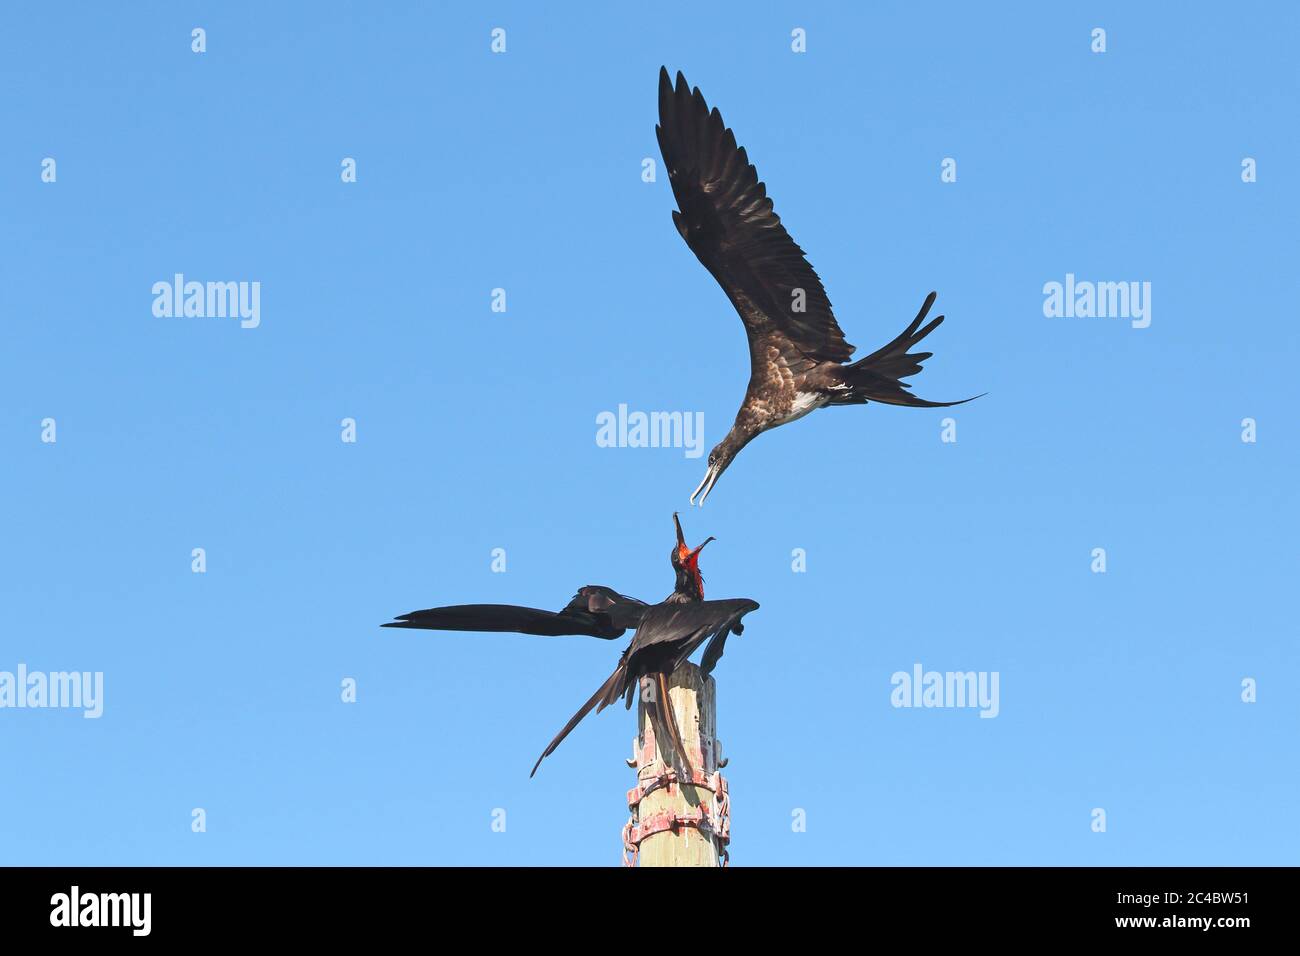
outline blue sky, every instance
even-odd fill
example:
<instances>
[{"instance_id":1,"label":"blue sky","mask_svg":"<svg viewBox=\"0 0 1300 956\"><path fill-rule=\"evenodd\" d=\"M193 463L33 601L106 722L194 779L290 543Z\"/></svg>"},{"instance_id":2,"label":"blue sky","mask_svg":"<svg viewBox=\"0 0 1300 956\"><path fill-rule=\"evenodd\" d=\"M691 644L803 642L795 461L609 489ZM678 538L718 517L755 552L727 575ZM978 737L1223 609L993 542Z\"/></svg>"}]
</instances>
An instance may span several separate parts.
<instances>
[{"instance_id":1,"label":"blue sky","mask_svg":"<svg viewBox=\"0 0 1300 956\"><path fill-rule=\"evenodd\" d=\"M530 781L535 754L613 667L622 642L384 631L377 624L412 608L480 600L558 608L586 582L657 600L670 592L671 512L681 508L688 538L718 537L703 559L709 597L750 596L762 603L719 667L719 721L733 793L733 861L738 864L1279 864L1297 861L1297 832L1296 409L1296 11L1088 4L1007 6L720 4L681 14L645 5L534 10L532 4L33 4L6 12L1 33L0 446L3 450L0 669L103 671L105 713L0 708L0 864L614 864L634 719L619 709L588 719ZM737 132L791 232L819 271L847 336L865 354L900 331L932 288L947 319L915 391L936 400L990 393L951 412L874 406L825 410L751 443L697 513L686 506L705 464L675 449L597 447L595 416L612 409L703 411L708 448L729 426L749 374L742 328L723 295L672 229L667 179L648 184L659 65L684 71ZM999 673L1001 713L891 707L891 674L923 668ZM153 316L151 286L180 272L196 280L260 282L261 322ZM1044 317L1044 283L1078 280L1151 282L1151 321ZM507 52L489 52L492 28L506 29ZM343 157L357 160L357 183L340 182ZM207 53L191 52L192 28L207 29ZM1107 30L1107 52L1090 52L1092 28ZM207 833L191 833L192 808L207 811ZM807 30L807 53L790 51L792 29ZM490 311L492 288L507 290L507 312ZM339 701L345 677L357 680L357 703ZM940 182L943 159L957 160L957 182Z\"/></svg>"}]
</instances>

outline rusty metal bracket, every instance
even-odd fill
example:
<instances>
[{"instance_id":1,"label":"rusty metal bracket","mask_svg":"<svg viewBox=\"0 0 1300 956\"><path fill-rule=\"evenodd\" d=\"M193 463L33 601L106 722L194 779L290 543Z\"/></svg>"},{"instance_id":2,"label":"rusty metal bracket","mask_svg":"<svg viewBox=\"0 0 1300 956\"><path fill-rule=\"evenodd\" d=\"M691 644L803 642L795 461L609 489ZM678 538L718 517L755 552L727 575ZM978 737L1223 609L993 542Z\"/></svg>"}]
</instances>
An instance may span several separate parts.
<instances>
[{"instance_id":1,"label":"rusty metal bracket","mask_svg":"<svg viewBox=\"0 0 1300 956\"><path fill-rule=\"evenodd\" d=\"M638 779L638 785L627 791L628 808L634 810L647 795L662 788L670 789L675 786L691 785L706 789L715 795L715 801L720 790L725 795L728 790L728 784L718 771L711 774L694 768L689 779L681 779L681 775L672 767L659 774Z\"/></svg>"},{"instance_id":2,"label":"rusty metal bracket","mask_svg":"<svg viewBox=\"0 0 1300 956\"><path fill-rule=\"evenodd\" d=\"M623 853L623 866L634 867L639 856L639 845L648 837L667 831L677 832L681 827L692 827L716 840L723 867L729 862L728 845L730 841L730 806L728 781L717 771L709 774L696 770L689 781L679 780L679 774L671 769L657 776L638 781L638 786L628 791L627 796L630 816L622 831ZM684 814L671 811L659 811L641 820L639 810L640 802L648 794L662 787L680 786L684 783L700 787L712 793L712 801Z\"/></svg>"},{"instance_id":3,"label":"rusty metal bracket","mask_svg":"<svg viewBox=\"0 0 1300 956\"><path fill-rule=\"evenodd\" d=\"M650 836L667 831L676 831L685 826L693 827L707 834L714 834L709 812L704 808L683 813L671 811L662 811L654 814L632 827L629 842L637 845Z\"/></svg>"}]
</instances>

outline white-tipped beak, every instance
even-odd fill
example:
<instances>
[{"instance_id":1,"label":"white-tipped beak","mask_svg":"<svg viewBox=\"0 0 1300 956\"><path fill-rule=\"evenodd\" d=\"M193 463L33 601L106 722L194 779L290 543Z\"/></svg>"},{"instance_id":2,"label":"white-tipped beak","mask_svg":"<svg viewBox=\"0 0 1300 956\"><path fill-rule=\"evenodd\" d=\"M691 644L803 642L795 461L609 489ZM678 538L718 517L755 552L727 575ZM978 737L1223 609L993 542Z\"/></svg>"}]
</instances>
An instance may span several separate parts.
<instances>
[{"instance_id":1,"label":"white-tipped beak","mask_svg":"<svg viewBox=\"0 0 1300 956\"><path fill-rule=\"evenodd\" d=\"M692 505L695 505L695 500L708 481L710 476L712 473L712 469L711 465L706 472L704 477L696 488L692 493L690 497L690 501Z\"/></svg>"},{"instance_id":2,"label":"white-tipped beak","mask_svg":"<svg viewBox=\"0 0 1300 956\"><path fill-rule=\"evenodd\" d=\"M705 476L690 497L691 505L697 504L696 499L699 496L698 506L702 507L712 488L720 476L722 470L716 465L710 465L706 472Z\"/></svg>"}]
</instances>

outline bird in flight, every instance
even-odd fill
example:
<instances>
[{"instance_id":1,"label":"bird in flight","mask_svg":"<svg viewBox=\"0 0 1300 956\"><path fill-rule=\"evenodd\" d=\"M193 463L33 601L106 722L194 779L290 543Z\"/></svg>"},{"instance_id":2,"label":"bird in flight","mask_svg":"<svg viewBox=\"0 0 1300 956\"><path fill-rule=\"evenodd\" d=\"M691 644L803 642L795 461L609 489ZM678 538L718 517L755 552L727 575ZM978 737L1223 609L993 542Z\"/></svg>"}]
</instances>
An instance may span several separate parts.
<instances>
[{"instance_id":1,"label":"bird in flight","mask_svg":"<svg viewBox=\"0 0 1300 956\"><path fill-rule=\"evenodd\" d=\"M819 277L777 215L756 170L715 107L711 112L698 87L692 91L681 71L674 86L666 69L661 67L656 135L679 209L671 213L679 234L722 288L742 319L748 340L752 374L732 429L710 453L704 478L690 497L701 506L718 480L744 446L760 433L798 419L821 406L878 403L917 407L947 407L971 400L938 403L914 396L902 379L917 373L932 353L908 351L944 321L942 314L923 325L936 296L930 292L913 322L888 344L851 363L854 347L845 340Z\"/></svg>"},{"instance_id":2,"label":"bird in flight","mask_svg":"<svg viewBox=\"0 0 1300 956\"><path fill-rule=\"evenodd\" d=\"M707 676L721 658L728 634L742 634L744 615L760 607L753 599L705 600L699 555L712 536L693 549L687 547L677 513L673 515L677 541L669 555L676 577L674 590L664 601L652 605L599 585L584 586L559 612L509 605L482 604L453 606L414 611L381 626L387 627L468 631L508 631L545 636L584 635L614 640L633 628L635 633L614 671L549 744L532 769L531 775L593 708L598 712L623 697L629 709L636 687L653 688L654 704L651 714L658 728L655 739L670 741L677 760L689 769L688 759L668 693L668 676L700 647L705 646L700 668Z\"/></svg>"}]
</instances>

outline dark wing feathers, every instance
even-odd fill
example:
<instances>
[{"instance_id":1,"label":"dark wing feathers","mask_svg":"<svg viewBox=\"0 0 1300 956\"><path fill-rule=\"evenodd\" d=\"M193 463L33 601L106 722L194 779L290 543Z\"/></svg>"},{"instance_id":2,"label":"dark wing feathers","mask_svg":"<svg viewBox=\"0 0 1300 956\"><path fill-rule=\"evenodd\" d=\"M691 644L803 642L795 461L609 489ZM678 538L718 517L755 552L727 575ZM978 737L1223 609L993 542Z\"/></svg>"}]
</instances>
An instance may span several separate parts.
<instances>
[{"instance_id":1,"label":"dark wing feathers","mask_svg":"<svg viewBox=\"0 0 1300 956\"><path fill-rule=\"evenodd\" d=\"M624 629L637 627L648 605L638 599L621 594L603 586L589 585L579 589L565 609L566 613L584 610L594 615L606 615L614 627Z\"/></svg>"},{"instance_id":2,"label":"dark wing feathers","mask_svg":"<svg viewBox=\"0 0 1300 956\"><path fill-rule=\"evenodd\" d=\"M487 632L513 632L544 636L585 635L607 639L621 638L626 629L638 626L647 606L643 602L620 594L604 586L588 586L581 589L561 612L555 612L513 605L479 604L452 606L415 611L401 616L384 627Z\"/></svg>"},{"instance_id":3,"label":"dark wing feathers","mask_svg":"<svg viewBox=\"0 0 1300 956\"><path fill-rule=\"evenodd\" d=\"M673 604L661 604L648 608L629 648L633 658L629 664L629 672L638 677L635 655L657 645L671 645L675 652L672 666L664 668L670 672L690 657L693 652L706 641L724 641L727 634L733 632L739 633L743 629L740 623L744 615L758 608L758 602L742 598ZM712 664L722 655L720 643L712 656Z\"/></svg>"},{"instance_id":4,"label":"dark wing feathers","mask_svg":"<svg viewBox=\"0 0 1300 956\"><path fill-rule=\"evenodd\" d=\"M722 654L722 645L729 633L742 633L742 617L760 606L751 599L727 599L676 604L662 603L644 608L636 635L623 653L615 670L551 741L538 759L530 775L535 774L542 761L552 753L585 716L594 709L597 713L626 696L629 707L632 693L640 677L649 674L671 673L703 643L709 641L704 657L706 675ZM684 751L678 734L674 746L685 761ZM663 700L668 701L666 686L660 679L660 692ZM666 720L675 721L669 703L665 712ZM659 662L662 666L648 666L651 661ZM661 647L666 654L653 653Z\"/></svg>"},{"instance_id":5,"label":"dark wing feathers","mask_svg":"<svg viewBox=\"0 0 1300 956\"><path fill-rule=\"evenodd\" d=\"M673 220L688 245L723 288L740 315L753 346L757 338L767 344L775 339L801 355L819 361L845 362L854 352L838 325L820 279L782 223L756 171L716 108L711 111L698 88L692 92L680 71L673 86L665 69L661 69L659 84L659 123L656 133L680 212L673 211ZM804 311L795 312L795 290L802 290Z\"/></svg>"},{"instance_id":6,"label":"dark wing feathers","mask_svg":"<svg viewBox=\"0 0 1300 956\"><path fill-rule=\"evenodd\" d=\"M713 670L723 654L725 643L729 633L742 634L744 627L738 618L729 628L718 631L708 642L703 653L700 666L704 676L708 676Z\"/></svg>"},{"instance_id":7,"label":"dark wing feathers","mask_svg":"<svg viewBox=\"0 0 1300 956\"><path fill-rule=\"evenodd\" d=\"M426 629L492 632L515 632L529 634L552 636L573 632L567 629L571 622L552 611L509 605L483 604L470 604L418 610L402 615L395 620L381 626Z\"/></svg>"}]
</instances>

